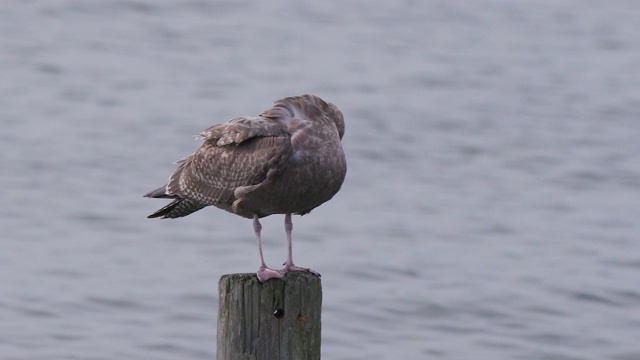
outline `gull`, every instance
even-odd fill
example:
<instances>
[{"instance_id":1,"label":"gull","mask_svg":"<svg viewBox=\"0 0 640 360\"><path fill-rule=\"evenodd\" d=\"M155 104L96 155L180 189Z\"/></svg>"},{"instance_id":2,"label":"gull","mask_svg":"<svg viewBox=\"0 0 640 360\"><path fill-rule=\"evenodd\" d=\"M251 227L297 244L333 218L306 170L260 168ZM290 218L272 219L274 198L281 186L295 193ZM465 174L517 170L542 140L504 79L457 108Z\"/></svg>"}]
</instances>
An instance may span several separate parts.
<instances>
[{"instance_id":1,"label":"gull","mask_svg":"<svg viewBox=\"0 0 640 360\"><path fill-rule=\"evenodd\" d=\"M144 195L150 198L166 198L174 200L152 214L147 218L176 218L183 217L210 205L252 220L260 261L257 277L262 282L275 278L283 278L286 273L292 271L304 271L319 276L316 271L296 266L292 259L292 215L304 215L332 198L340 189L345 177L347 168L345 155L341 143L345 128L343 113L334 105L312 94L282 98L257 116L241 116L209 128L196 136L204 142L193 154L176 162L178 166L165 185ZM266 266L262 249L260 218L274 214L285 214L284 221L287 243L287 259L282 269L275 270Z\"/></svg>"}]
</instances>

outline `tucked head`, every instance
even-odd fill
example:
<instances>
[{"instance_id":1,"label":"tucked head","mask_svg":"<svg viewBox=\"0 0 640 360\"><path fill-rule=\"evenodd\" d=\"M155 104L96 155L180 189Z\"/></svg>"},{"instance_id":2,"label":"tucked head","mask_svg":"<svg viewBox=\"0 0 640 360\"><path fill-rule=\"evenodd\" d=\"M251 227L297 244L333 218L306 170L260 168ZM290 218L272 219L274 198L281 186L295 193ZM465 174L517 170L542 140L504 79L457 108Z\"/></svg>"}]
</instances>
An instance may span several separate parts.
<instances>
[{"instance_id":1,"label":"tucked head","mask_svg":"<svg viewBox=\"0 0 640 360\"><path fill-rule=\"evenodd\" d=\"M334 104L330 103L327 102L327 114L329 118L333 120L338 130L340 139L342 139L343 136L345 131L345 125L344 118L342 113Z\"/></svg>"},{"instance_id":2,"label":"tucked head","mask_svg":"<svg viewBox=\"0 0 640 360\"><path fill-rule=\"evenodd\" d=\"M319 118L324 117L334 123L338 131L341 140L345 131L345 124L342 112L333 104L325 101L315 95L305 94L304 95L289 97L281 99L275 102L273 107L263 112L261 116L274 119L300 119L309 117L312 118Z\"/></svg>"}]
</instances>

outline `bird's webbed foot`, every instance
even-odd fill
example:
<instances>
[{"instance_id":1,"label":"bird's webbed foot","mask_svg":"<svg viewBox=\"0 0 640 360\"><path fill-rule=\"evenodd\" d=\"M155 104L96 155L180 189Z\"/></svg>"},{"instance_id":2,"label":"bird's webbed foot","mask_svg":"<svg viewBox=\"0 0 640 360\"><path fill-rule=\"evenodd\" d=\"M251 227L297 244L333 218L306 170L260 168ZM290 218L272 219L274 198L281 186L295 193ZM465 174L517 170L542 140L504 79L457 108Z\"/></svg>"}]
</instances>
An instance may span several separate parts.
<instances>
[{"instance_id":1,"label":"bird's webbed foot","mask_svg":"<svg viewBox=\"0 0 640 360\"><path fill-rule=\"evenodd\" d=\"M258 271L257 272L257 276L260 282L264 283L265 282L270 279L275 278L281 278L285 275L278 270L271 269L266 267L260 267Z\"/></svg>"},{"instance_id":2,"label":"bird's webbed foot","mask_svg":"<svg viewBox=\"0 0 640 360\"><path fill-rule=\"evenodd\" d=\"M321 277L320 273L317 272L309 268L298 267L292 263L284 263L284 267L281 269L277 271L284 276L286 273L291 272L307 272L315 276Z\"/></svg>"}]
</instances>

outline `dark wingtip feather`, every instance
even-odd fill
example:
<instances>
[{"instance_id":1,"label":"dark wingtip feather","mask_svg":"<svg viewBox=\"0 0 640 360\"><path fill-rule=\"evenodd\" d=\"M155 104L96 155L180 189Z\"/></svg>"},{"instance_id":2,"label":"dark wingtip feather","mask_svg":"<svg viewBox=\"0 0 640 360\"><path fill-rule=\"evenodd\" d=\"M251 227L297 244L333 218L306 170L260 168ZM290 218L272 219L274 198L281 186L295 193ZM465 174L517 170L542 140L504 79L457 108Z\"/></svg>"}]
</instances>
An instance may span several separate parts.
<instances>
[{"instance_id":1,"label":"dark wingtip feather","mask_svg":"<svg viewBox=\"0 0 640 360\"><path fill-rule=\"evenodd\" d=\"M147 216L147 218L168 218L173 209L183 200L181 199L177 199L172 202L153 213Z\"/></svg>"},{"instance_id":2,"label":"dark wingtip feather","mask_svg":"<svg viewBox=\"0 0 640 360\"><path fill-rule=\"evenodd\" d=\"M147 218L151 219L154 218L158 218L164 215L165 214L159 213L160 210L155 212L154 213L147 216ZM167 218L165 217L164 217L162 218Z\"/></svg>"},{"instance_id":3,"label":"dark wingtip feather","mask_svg":"<svg viewBox=\"0 0 640 360\"><path fill-rule=\"evenodd\" d=\"M149 218L175 218L182 217L186 216L207 206L207 205L196 201L191 199L182 198L178 198L167 205L146 217Z\"/></svg>"}]
</instances>

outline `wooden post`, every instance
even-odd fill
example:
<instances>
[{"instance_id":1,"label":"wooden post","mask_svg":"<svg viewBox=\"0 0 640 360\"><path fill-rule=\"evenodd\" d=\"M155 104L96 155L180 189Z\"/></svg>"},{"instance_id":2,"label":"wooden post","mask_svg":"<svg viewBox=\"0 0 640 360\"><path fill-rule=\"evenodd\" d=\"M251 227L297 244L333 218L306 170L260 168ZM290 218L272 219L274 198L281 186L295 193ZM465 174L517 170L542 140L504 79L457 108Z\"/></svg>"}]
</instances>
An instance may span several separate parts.
<instances>
[{"instance_id":1,"label":"wooden post","mask_svg":"<svg viewBox=\"0 0 640 360\"><path fill-rule=\"evenodd\" d=\"M219 304L217 328L217 360L320 360L321 309L322 295L320 278L309 273L291 272L286 275L285 280L275 279L268 280L263 284L259 282L255 274L224 274L219 281Z\"/></svg>"}]
</instances>

